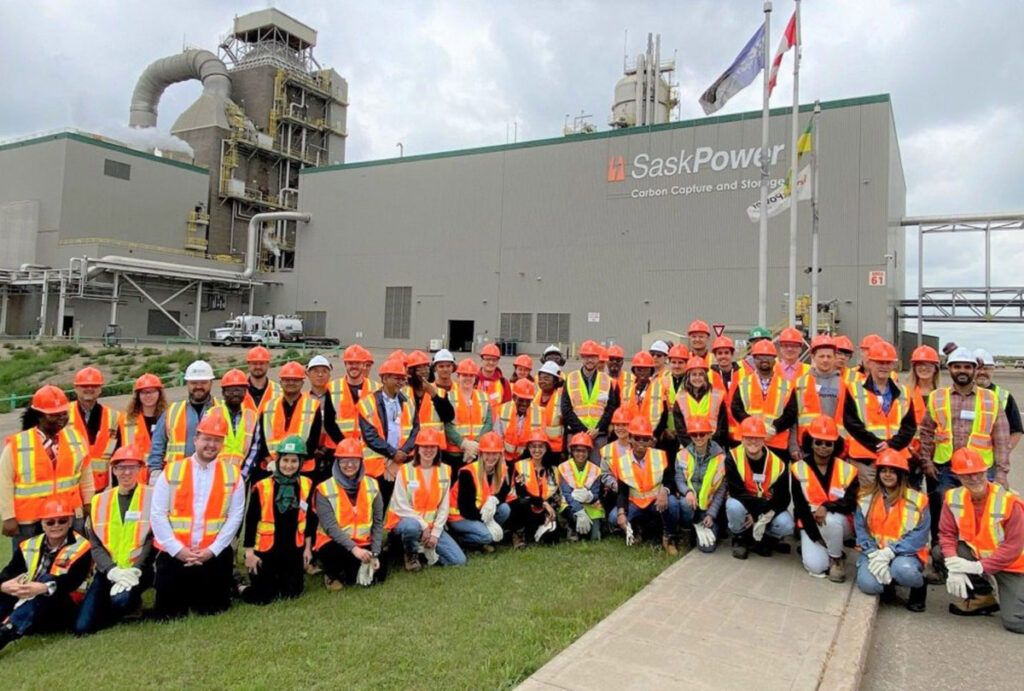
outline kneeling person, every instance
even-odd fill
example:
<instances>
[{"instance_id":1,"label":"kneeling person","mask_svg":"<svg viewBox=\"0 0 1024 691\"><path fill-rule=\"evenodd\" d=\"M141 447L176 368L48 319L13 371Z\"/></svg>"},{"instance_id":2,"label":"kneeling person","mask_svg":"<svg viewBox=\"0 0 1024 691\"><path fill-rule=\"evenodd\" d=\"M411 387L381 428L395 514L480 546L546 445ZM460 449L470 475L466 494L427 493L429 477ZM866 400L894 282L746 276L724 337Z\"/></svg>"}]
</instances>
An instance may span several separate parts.
<instances>
[{"instance_id":1,"label":"kneeling person","mask_svg":"<svg viewBox=\"0 0 1024 691\"><path fill-rule=\"evenodd\" d=\"M565 507L569 524L569 540L573 541L583 537L596 541L601 539L601 524L605 515L600 499L601 485L601 468L589 461L593 444L592 437L586 433L578 433L571 438L569 446L571 459L559 465L557 469L560 490Z\"/></svg>"},{"instance_id":2,"label":"kneeling person","mask_svg":"<svg viewBox=\"0 0 1024 691\"><path fill-rule=\"evenodd\" d=\"M676 485L680 494L680 512L683 525L693 529L698 549L706 553L714 552L717 546L717 528L718 518L725 500L726 489L725 485L726 459L728 455L717 442L711 441L715 428L707 416L693 416L690 421L686 432L690 442L677 453L676 460Z\"/></svg>"},{"instance_id":3,"label":"kneeling person","mask_svg":"<svg viewBox=\"0 0 1024 691\"><path fill-rule=\"evenodd\" d=\"M511 482L504 458L504 447L502 439L497 433L489 432L479 438L479 459L459 469L457 484L453 485L450 503L449 528L457 540L465 546L482 548L486 552L494 552L493 544L500 543L504 536L504 527L510 527L511 509L506 500L515 496L511 491Z\"/></svg>"},{"instance_id":4,"label":"kneeling person","mask_svg":"<svg viewBox=\"0 0 1024 691\"><path fill-rule=\"evenodd\" d=\"M531 534L536 542L544 541L551 542L557 537L557 508L560 498L553 472L543 464L547 450L547 437L543 429L538 427L533 429L531 434L527 435L526 443L528 456L512 464L515 499L512 504L514 522L518 528L512 533L513 548L520 549L525 547L527 536Z\"/></svg>"}]
</instances>

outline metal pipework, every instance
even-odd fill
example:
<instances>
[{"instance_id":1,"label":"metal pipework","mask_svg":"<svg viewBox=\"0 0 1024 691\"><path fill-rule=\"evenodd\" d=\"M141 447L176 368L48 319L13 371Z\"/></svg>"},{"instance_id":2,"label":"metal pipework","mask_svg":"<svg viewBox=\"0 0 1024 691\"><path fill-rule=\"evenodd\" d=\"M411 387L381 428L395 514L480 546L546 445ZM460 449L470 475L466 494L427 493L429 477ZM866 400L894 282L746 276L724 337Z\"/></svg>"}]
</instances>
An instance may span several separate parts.
<instances>
[{"instance_id":1,"label":"metal pipework","mask_svg":"<svg viewBox=\"0 0 1024 691\"><path fill-rule=\"evenodd\" d=\"M180 54L159 59L149 65L139 78L132 96L129 124L132 127L155 127L157 123L157 108L161 95L167 87L175 83L196 79L203 83L204 92L224 101L231 98L231 81L226 65L210 51L197 49L189 49Z\"/></svg>"}]
</instances>

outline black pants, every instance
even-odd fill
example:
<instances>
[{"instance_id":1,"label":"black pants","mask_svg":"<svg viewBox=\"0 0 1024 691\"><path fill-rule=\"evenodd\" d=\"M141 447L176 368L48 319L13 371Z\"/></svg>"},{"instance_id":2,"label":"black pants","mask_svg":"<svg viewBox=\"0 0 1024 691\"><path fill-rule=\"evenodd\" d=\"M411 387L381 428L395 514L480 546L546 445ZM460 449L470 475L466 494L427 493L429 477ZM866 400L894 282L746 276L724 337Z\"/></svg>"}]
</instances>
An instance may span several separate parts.
<instances>
[{"instance_id":1,"label":"black pants","mask_svg":"<svg viewBox=\"0 0 1024 691\"><path fill-rule=\"evenodd\" d=\"M535 512L527 503L511 502L511 513L510 518L506 526L509 532L524 530L528 542L532 542L534 533L543 525L547 517L546 511ZM557 541L558 531L556 527L556 531L547 533L542 538L542 542L549 543Z\"/></svg>"},{"instance_id":2,"label":"black pants","mask_svg":"<svg viewBox=\"0 0 1024 691\"><path fill-rule=\"evenodd\" d=\"M274 548L266 552L254 552L262 560L256 574L249 573L250 586L243 591L241 599L251 604L266 604L277 598L290 599L301 595L304 585L304 570L302 557L303 549L292 546L284 548Z\"/></svg>"},{"instance_id":3,"label":"black pants","mask_svg":"<svg viewBox=\"0 0 1024 691\"><path fill-rule=\"evenodd\" d=\"M77 606L69 595L36 596L15 610L14 606L19 599L6 594L0 594L0 622L10 617L9 621L20 635L43 632L57 632L69 629L73 623L77 612Z\"/></svg>"},{"instance_id":4,"label":"black pants","mask_svg":"<svg viewBox=\"0 0 1024 691\"><path fill-rule=\"evenodd\" d=\"M382 475L376 479L380 492L382 501L385 508L389 506L391 496L393 492L395 484L394 480L388 480Z\"/></svg>"},{"instance_id":5,"label":"black pants","mask_svg":"<svg viewBox=\"0 0 1024 691\"><path fill-rule=\"evenodd\" d=\"M163 551L158 554L155 565L155 584L156 596L154 613L159 618L169 619L184 617L190 609L199 614L214 614L227 610L230 606L233 587L233 550L229 547L202 565L189 566Z\"/></svg>"},{"instance_id":6,"label":"black pants","mask_svg":"<svg viewBox=\"0 0 1024 691\"><path fill-rule=\"evenodd\" d=\"M355 584L358 571L362 564L349 550L334 542L327 542L316 552L325 574L333 580L338 580L348 585ZM387 578L388 562L386 555L380 555L380 568L374 573L374 584L382 582Z\"/></svg>"}]
</instances>

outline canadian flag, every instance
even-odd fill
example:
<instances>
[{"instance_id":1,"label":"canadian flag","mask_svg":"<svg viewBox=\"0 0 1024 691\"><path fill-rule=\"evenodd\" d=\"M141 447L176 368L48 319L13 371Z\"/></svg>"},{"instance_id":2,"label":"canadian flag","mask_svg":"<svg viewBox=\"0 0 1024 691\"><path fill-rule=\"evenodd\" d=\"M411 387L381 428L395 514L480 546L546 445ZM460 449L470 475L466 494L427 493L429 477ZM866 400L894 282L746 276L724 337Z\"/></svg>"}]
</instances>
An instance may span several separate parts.
<instances>
[{"instance_id":1,"label":"canadian flag","mask_svg":"<svg viewBox=\"0 0 1024 691\"><path fill-rule=\"evenodd\" d=\"M772 63L769 79L768 89L770 95L776 85L778 73L784 55L789 49L794 47L798 42L797 14L795 11L787 25Z\"/></svg>"}]
</instances>

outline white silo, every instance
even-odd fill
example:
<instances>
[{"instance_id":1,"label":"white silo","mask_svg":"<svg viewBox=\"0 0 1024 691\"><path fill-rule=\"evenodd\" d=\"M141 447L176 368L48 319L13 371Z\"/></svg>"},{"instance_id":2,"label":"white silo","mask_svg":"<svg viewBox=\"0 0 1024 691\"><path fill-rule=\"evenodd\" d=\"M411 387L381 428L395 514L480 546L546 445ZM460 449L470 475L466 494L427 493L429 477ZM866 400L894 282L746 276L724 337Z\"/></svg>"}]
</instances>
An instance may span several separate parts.
<instances>
[{"instance_id":1,"label":"white silo","mask_svg":"<svg viewBox=\"0 0 1024 691\"><path fill-rule=\"evenodd\" d=\"M648 35L648 43L646 52L637 56L633 65L625 64L623 77L616 83L610 125L617 128L651 125L670 122L671 109L678 103L673 86L666 77L674 72L675 65L673 60L662 62L660 58L660 35L656 36Z\"/></svg>"}]
</instances>

